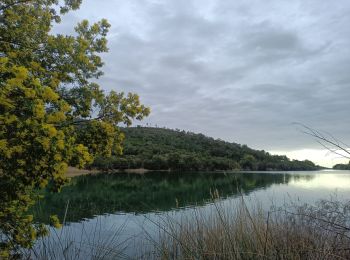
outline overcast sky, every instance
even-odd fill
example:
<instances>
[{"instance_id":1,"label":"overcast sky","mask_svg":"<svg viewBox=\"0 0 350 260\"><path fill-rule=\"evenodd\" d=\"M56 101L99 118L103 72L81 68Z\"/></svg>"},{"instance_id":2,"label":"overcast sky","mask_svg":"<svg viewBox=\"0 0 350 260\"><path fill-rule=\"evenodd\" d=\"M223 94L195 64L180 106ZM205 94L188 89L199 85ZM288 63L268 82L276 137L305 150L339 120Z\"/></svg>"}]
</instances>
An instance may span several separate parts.
<instances>
[{"instance_id":1,"label":"overcast sky","mask_svg":"<svg viewBox=\"0 0 350 260\"><path fill-rule=\"evenodd\" d=\"M84 0L80 10L66 15L55 31L69 33L77 22L83 19L94 21L107 17L112 26L108 39L110 51L103 56L106 64L104 68L105 75L98 81L104 89L138 93L143 103L151 107L151 116L142 123L199 132L216 138L248 145L253 148L286 154L294 158L306 157L324 165L335 163L333 156L328 155L316 141L304 134L292 123L299 122L332 134L345 142L350 142L349 120L350 88L350 2L346 0L329 1L309 0L290 1L230 0L161 0L157 1L135 0Z\"/></svg>"}]
</instances>

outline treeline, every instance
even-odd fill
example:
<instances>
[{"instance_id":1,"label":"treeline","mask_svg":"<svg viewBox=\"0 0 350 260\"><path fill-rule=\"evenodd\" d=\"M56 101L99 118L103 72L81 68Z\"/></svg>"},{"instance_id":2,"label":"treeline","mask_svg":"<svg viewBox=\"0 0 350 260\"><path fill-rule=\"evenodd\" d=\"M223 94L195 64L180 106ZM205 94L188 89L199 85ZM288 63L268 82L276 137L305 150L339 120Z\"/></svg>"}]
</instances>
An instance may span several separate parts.
<instances>
[{"instance_id":1,"label":"treeline","mask_svg":"<svg viewBox=\"0 0 350 260\"><path fill-rule=\"evenodd\" d=\"M307 160L303 161L291 160L285 156L276 155L272 155L267 152L255 150L240 144L226 142L220 139L216 140L207 136L184 131L160 128L140 127L121 128L125 135L124 148L123 155L114 155L108 158L104 157L97 157L94 162L90 167L105 170L120 169L118 170L143 168L151 170L194 171L233 170L315 170L321 168L312 162Z\"/></svg>"},{"instance_id":2,"label":"treeline","mask_svg":"<svg viewBox=\"0 0 350 260\"><path fill-rule=\"evenodd\" d=\"M346 164L337 164L333 166L333 169L340 170L350 170L350 163Z\"/></svg>"}]
</instances>

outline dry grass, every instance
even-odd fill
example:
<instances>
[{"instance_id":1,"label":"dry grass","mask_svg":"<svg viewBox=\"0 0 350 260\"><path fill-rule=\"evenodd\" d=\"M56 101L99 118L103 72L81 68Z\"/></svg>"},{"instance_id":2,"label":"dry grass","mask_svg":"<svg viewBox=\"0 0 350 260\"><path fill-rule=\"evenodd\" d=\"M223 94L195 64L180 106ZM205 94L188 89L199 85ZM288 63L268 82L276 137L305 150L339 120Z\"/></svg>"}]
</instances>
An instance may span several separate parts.
<instances>
[{"instance_id":1,"label":"dry grass","mask_svg":"<svg viewBox=\"0 0 350 260\"><path fill-rule=\"evenodd\" d=\"M108 225L108 229L112 231L107 236L104 232L106 227L102 222L102 220L97 219L94 225L85 227L84 221L77 229L69 225L65 225L60 229L50 228L50 236L41 238L37 241L34 247L28 250L24 248L20 254L22 259L55 260L79 260L92 259L96 260L109 259L129 259L124 250L129 246L130 239L121 238L121 234L127 223L125 222L119 226L113 225L115 224Z\"/></svg>"},{"instance_id":2,"label":"dry grass","mask_svg":"<svg viewBox=\"0 0 350 260\"><path fill-rule=\"evenodd\" d=\"M119 227L113 226L109 229L114 231L112 236L104 236L101 226L102 222L96 222L94 229L85 229L83 224L82 229L71 232L68 226L59 231L52 229L50 237L41 239L32 250L22 253L25 259L132 259L247 259L350 259L350 202L344 203L334 200L321 200L315 205L295 205L291 203L280 208L272 207L270 211L265 211L259 205L255 207L248 206L243 198L231 202L230 207L224 202L213 198L213 206L211 211L203 211L209 208L198 208L188 210L193 213L184 215L179 219L176 215L161 214L156 221L148 219L158 227L159 235L149 234L149 240L144 242L144 246L135 246L131 249L135 252L132 256L125 254L125 249L133 245L129 239L120 240L121 231L125 228L126 223ZM144 230L145 238L148 231ZM215 192L214 197L219 196Z\"/></svg>"},{"instance_id":3,"label":"dry grass","mask_svg":"<svg viewBox=\"0 0 350 260\"><path fill-rule=\"evenodd\" d=\"M245 203L242 199L230 209L225 208L219 203L215 203L215 209L210 215L195 211L193 215L177 221L169 217L164 219L164 223L156 223L162 231L161 239L155 246L155 253L147 258L170 259L350 259L350 202L345 204L335 201L321 201L315 206L306 205L300 206L292 205L272 210L267 213L260 208L248 209Z\"/></svg>"}]
</instances>

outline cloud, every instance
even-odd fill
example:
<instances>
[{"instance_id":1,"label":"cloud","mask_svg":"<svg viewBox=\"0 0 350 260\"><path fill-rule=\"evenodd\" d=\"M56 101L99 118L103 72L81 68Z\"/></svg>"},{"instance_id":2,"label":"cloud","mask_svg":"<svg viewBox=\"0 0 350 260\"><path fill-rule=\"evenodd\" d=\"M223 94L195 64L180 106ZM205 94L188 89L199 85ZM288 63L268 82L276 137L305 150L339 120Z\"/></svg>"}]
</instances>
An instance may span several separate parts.
<instances>
[{"instance_id":1,"label":"cloud","mask_svg":"<svg viewBox=\"0 0 350 260\"><path fill-rule=\"evenodd\" d=\"M103 55L106 65L104 69L105 75L98 82L107 90L113 89L140 93L143 102L152 108L152 115L145 122L155 125L189 130L267 150L288 150L319 147L316 142L298 131L291 123L301 122L318 129L330 132L349 143L348 107L350 95L350 49L349 4L346 0L333 2L305 1L242 1L197 0L185 1L144 1L104 0L98 1L86 0L78 12L66 17L56 31L69 32L69 27L78 20L85 18L95 21L105 16L113 25L109 39L110 53Z\"/></svg>"}]
</instances>

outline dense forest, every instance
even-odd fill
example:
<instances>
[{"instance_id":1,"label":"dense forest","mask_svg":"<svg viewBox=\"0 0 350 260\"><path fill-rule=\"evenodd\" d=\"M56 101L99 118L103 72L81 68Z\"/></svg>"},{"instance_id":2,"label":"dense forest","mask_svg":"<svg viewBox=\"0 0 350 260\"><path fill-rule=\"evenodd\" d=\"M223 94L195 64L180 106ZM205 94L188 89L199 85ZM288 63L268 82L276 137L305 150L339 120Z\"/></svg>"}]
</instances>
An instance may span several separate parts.
<instances>
[{"instance_id":1,"label":"dense forest","mask_svg":"<svg viewBox=\"0 0 350 260\"><path fill-rule=\"evenodd\" d=\"M276 155L272 155L267 152L252 149L244 145L234 143L230 143L219 139L215 140L202 134L197 134L190 132L162 128L142 127L136 127L121 128L125 135L124 148L123 155L114 155L111 157L97 157L90 167L102 170L125 169L133 169L142 168L151 170L196 171L231 170L316 170L320 168L312 162L307 160L303 161L291 160L285 156Z\"/></svg>"}]
</instances>

